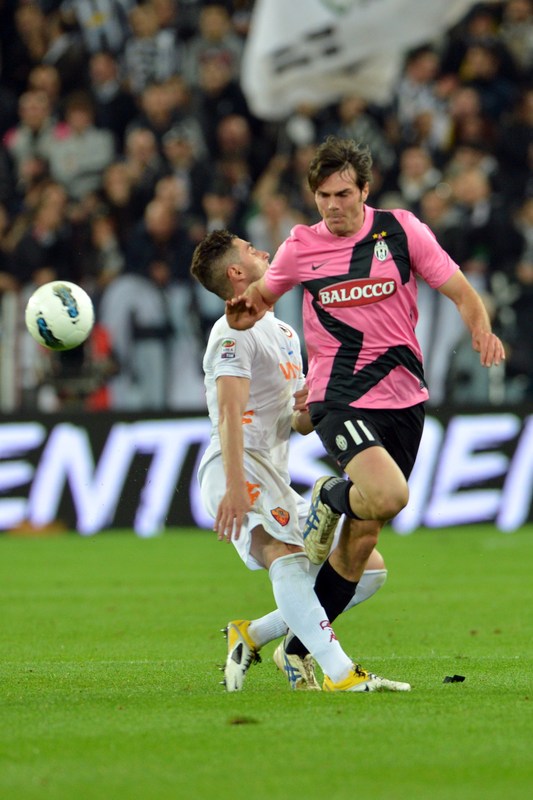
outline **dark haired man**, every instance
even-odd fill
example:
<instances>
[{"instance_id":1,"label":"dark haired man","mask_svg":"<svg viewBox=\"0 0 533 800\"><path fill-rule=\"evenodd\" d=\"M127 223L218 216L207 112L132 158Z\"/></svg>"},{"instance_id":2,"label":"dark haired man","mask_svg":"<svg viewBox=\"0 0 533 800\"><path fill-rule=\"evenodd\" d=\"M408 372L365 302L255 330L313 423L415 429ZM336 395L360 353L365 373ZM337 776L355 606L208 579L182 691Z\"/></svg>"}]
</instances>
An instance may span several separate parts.
<instances>
[{"instance_id":1,"label":"dark haired man","mask_svg":"<svg viewBox=\"0 0 533 800\"><path fill-rule=\"evenodd\" d=\"M314 487L310 511L304 532L307 555L317 564L326 559L339 515L346 514L354 523L350 554L336 569L340 580L358 581L383 525L406 506L409 494L407 481L415 461L424 425L424 403L428 398L420 348L414 331L418 319L416 277L420 277L455 303L471 335L473 349L479 352L482 366L498 365L505 356L502 342L493 333L484 303L459 268L437 242L430 230L409 211L375 209L366 204L370 186L372 159L368 149L349 140L331 136L319 146L308 168L308 181L323 221L311 226L297 225L279 248L268 271L239 296L227 302L226 315L231 328L243 330L253 326L277 299L299 283L304 287L303 322L309 361L308 379L310 419L328 452L349 478L320 478ZM290 652L299 645L289 642Z\"/></svg>"},{"instance_id":2,"label":"dark haired man","mask_svg":"<svg viewBox=\"0 0 533 800\"><path fill-rule=\"evenodd\" d=\"M316 582L303 547L302 526L307 514L307 504L291 489L288 471L288 443L291 427L304 434L312 429L307 411L299 341L295 331L268 310L252 331L232 331L223 315L212 328L203 362L208 409L212 424L211 441L200 463L198 475L205 509L212 515L219 540L232 542L249 569L268 569L279 614L268 615L269 621L234 620L228 624L228 655L225 667L226 688L231 692L242 688L243 679L261 644L286 632L287 627L305 643L304 655L290 654L283 645L276 650L274 660L287 676L293 689L320 689L314 674L314 656L325 674L324 689L338 691L410 690L409 684L387 680L361 669L344 653L331 628L331 621L348 606L357 602L351 582L336 582L332 588L329 564L322 568ZM207 289L225 300L244 291L251 282L261 278L268 266L268 254L226 231L213 231L196 247L190 271ZM368 597L380 586L379 575L366 575ZM384 573L381 557L374 551L367 567ZM341 533L340 552L350 534L350 521Z\"/></svg>"}]
</instances>

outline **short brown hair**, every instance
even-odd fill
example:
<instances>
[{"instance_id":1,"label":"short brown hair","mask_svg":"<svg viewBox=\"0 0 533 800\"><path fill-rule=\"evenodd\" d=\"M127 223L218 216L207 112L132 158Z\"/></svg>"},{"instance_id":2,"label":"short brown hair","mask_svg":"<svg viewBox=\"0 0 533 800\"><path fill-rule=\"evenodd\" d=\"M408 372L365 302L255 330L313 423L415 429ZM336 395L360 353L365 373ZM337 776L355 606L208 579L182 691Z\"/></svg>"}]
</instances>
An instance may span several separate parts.
<instances>
[{"instance_id":1,"label":"short brown hair","mask_svg":"<svg viewBox=\"0 0 533 800\"><path fill-rule=\"evenodd\" d=\"M347 171L351 166L355 172L356 184L362 190L366 184L371 182L372 176L372 157L369 149L366 145L361 145L350 139L342 139L335 136L328 136L326 140L318 147L314 156L309 165L308 172L308 182L312 192L316 192L320 185L333 173Z\"/></svg>"},{"instance_id":2,"label":"short brown hair","mask_svg":"<svg viewBox=\"0 0 533 800\"><path fill-rule=\"evenodd\" d=\"M190 270L191 274L209 291L224 299L233 297L233 288L227 276L227 268L229 264L239 260L238 252L235 243L238 237L225 229L212 230L196 247L193 254Z\"/></svg>"}]
</instances>

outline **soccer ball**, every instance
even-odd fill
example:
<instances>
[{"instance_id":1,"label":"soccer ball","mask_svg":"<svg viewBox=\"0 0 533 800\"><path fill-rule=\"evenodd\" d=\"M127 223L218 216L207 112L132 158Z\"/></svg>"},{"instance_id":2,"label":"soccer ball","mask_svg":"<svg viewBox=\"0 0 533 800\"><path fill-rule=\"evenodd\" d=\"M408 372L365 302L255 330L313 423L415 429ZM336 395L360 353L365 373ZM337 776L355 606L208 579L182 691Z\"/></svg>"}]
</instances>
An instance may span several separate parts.
<instances>
[{"instance_id":1,"label":"soccer ball","mask_svg":"<svg viewBox=\"0 0 533 800\"><path fill-rule=\"evenodd\" d=\"M55 280L40 286L29 298L25 312L26 327L31 335L38 343L51 350L59 351L70 350L82 344L90 334L94 323L94 311L92 302L88 294L79 285L67 281Z\"/></svg>"}]
</instances>

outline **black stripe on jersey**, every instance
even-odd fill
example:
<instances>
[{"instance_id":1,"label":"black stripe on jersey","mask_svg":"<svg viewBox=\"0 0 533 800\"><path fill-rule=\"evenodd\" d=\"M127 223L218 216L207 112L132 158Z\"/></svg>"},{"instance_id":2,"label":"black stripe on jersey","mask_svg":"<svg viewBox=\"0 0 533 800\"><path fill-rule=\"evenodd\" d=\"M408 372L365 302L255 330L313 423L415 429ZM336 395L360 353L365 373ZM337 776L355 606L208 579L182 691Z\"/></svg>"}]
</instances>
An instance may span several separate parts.
<instances>
[{"instance_id":1,"label":"black stripe on jersey","mask_svg":"<svg viewBox=\"0 0 533 800\"><path fill-rule=\"evenodd\" d=\"M423 365L410 349L404 345L391 347L373 362L355 373L355 366L363 344L363 333L333 317L318 303L319 291L323 288L351 278L364 278L370 276L376 241L374 234L386 233L383 237L395 262L402 284L406 284L410 280L411 270L407 236L401 224L390 211L375 210L371 232L353 247L348 273L305 281L303 285L313 297L312 305L322 326L339 342L340 346L334 359L325 399L330 402L349 403L359 399L375 386L397 366L403 366L420 380L421 386L425 386Z\"/></svg>"},{"instance_id":2,"label":"black stripe on jersey","mask_svg":"<svg viewBox=\"0 0 533 800\"><path fill-rule=\"evenodd\" d=\"M382 239L388 246L401 278L402 284L406 284L409 280L411 275L411 266L407 236L404 229L400 223L391 212L376 210L375 212L372 230L370 235L386 232L386 236ZM377 240L372 239L374 246Z\"/></svg>"},{"instance_id":3,"label":"black stripe on jersey","mask_svg":"<svg viewBox=\"0 0 533 800\"><path fill-rule=\"evenodd\" d=\"M348 278L362 278L370 276L373 257L378 234L385 233L383 240L387 245L398 270L402 284L406 283L410 280L411 268L406 232L391 212L375 210L372 228L366 237L355 245L352 254ZM344 276L337 276L337 281Z\"/></svg>"},{"instance_id":4,"label":"black stripe on jersey","mask_svg":"<svg viewBox=\"0 0 533 800\"><path fill-rule=\"evenodd\" d=\"M375 210L373 227L368 235L354 246L351 257L348 273L339 273L333 276L317 278L303 282L303 286L317 299L320 290L329 286L348 279L370 277L371 269L376 241L374 234L385 232L386 236L382 238L389 248L392 257L398 270L402 285L409 281L411 273L410 259L406 234L403 228L396 218L390 212Z\"/></svg>"},{"instance_id":5,"label":"black stripe on jersey","mask_svg":"<svg viewBox=\"0 0 533 800\"><path fill-rule=\"evenodd\" d=\"M356 372L355 367L363 342L363 333L334 318L313 300L313 306L320 322L329 333L341 343L334 360L324 400L331 402L350 403L359 399L376 385L396 367L403 366L420 380L421 387L425 386L423 364L407 346L401 345L391 347L371 363Z\"/></svg>"}]
</instances>

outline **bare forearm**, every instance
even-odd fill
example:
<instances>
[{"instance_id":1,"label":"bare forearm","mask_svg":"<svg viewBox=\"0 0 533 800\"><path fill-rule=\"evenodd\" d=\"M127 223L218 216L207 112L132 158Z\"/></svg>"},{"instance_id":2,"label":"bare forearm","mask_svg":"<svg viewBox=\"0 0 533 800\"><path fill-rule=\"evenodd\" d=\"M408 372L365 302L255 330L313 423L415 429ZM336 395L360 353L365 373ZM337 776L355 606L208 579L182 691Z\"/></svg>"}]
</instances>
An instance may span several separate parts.
<instances>
[{"instance_id":1,"label":"bare forearm","mask_svg":"<svg viewBox=\"0 0 533 800\"><path fill-rule=\"evenodd\" d=\"M473 336L485 333L490 333L492 329L490 319L484 304L478 294L473 291L468 292L464 298L456 304L465 325Z\"/></svg>"},{"instance_id":2,"label":"bare forearm","mask_svg":"<svg viewBox=\"0 0 533 800\"><path fill-rule=\"evenodd\" d=\"M486 308L481 297L469 283L461 272L456 272L439 290L455 303L464 322L471 334L473 349L480 353L481 364L486 367L500 364L505 358L505 353L503 345L499 338L493 333L490 319Z\"/></svg>"},{"instance_id":3,"label":"bare forearm","mask_svg":"<svg viewBox=\"0 0 533 800\"><path fill-rule=\"evenodd\" d=\"M245 483L245 478L243 458L244 454L242 423L242 415L237 407L232 407L221 410L219 421L219 434L227 488L232 488Z\"/></svg>"}]
</instances>

